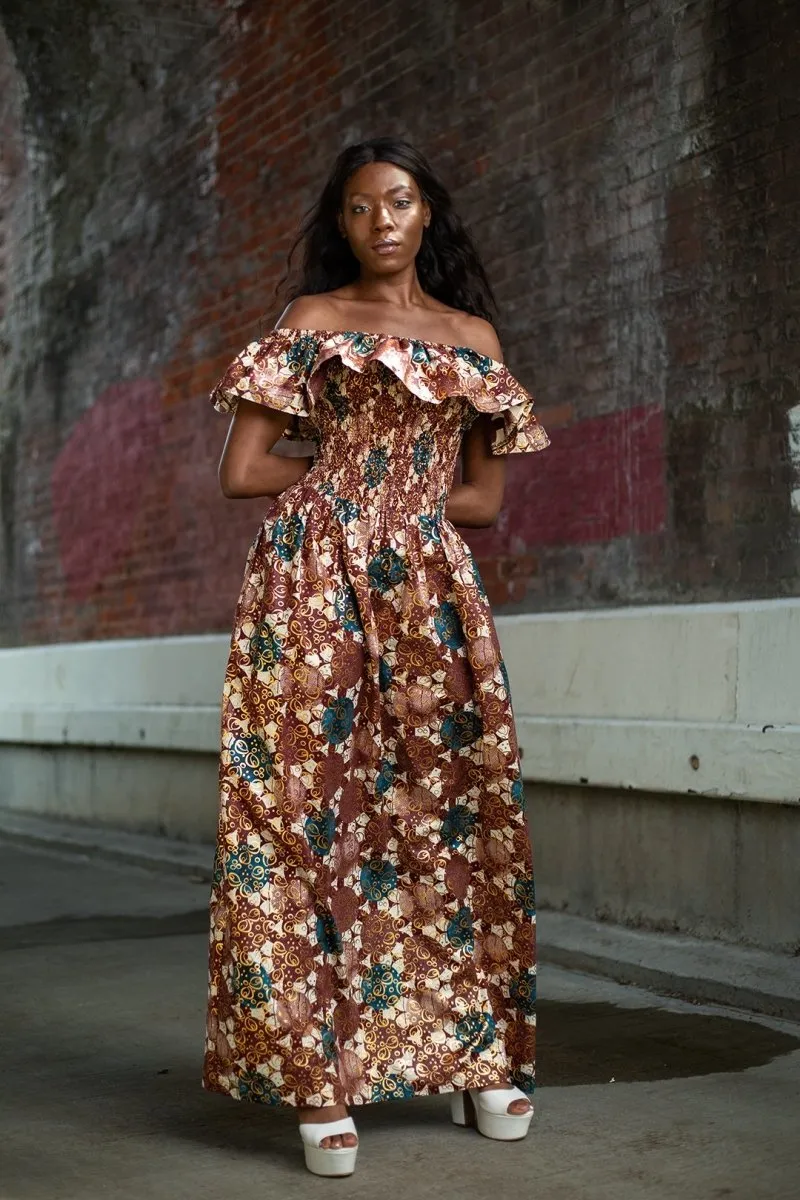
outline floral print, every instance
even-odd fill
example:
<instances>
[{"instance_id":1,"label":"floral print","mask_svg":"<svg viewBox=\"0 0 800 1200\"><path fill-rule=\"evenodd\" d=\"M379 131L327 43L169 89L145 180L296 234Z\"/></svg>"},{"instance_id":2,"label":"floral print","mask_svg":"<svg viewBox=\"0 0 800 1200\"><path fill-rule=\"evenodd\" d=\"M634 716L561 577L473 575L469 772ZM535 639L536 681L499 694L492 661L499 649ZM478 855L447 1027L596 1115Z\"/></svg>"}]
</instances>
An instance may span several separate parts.
<instances>
[{"instance_id":1,"label":"floral print","mask_svg":"<svg viewBox=\"0 0 800 1200\"><path fill-rule=\"evenodd\" d=\"M211 394L218 411L232 412L241 397L290 415L284 437L312 440L318 448L309 472L279 496L249 550L223 689L219 832L211 899L209 996L204 1085L211 1090L265 1105L364 1104L480 1086L509 1078L527 1093L534 1089L535 1003L535 904L532 859L522 806L523 786L506 669L475 558L444 513L462 435L481 411L494 419L493 454L542 450L548 439L533 415L533 400L503 365L467 348L368 333L284 329L248 345Z\"/></svg>"},{"instance_id":2,"label":"floral print","mask_svg":"<svg viewBox=\"0 0 800 1200\"><path fill-rule=\"evenodd\" d=\"M272 543L278 555L287 562L294 557L302 542L304 524L303 519L299 514L293 514L286 519L278 518L273 528L272 537Z\"/></svg>"},{"instance_id":3,"label":"floral print","mask_svg":"<svg viewBox=\"0 0 800 1200\"><path fill-rule=\"evenodd\" d=\"M414 444L412 459L415 472L419 475L423 475L427 470L431 463L433 448L433 438L430 431L424 431L416 440Z\"/></svg>"}]
</instances>

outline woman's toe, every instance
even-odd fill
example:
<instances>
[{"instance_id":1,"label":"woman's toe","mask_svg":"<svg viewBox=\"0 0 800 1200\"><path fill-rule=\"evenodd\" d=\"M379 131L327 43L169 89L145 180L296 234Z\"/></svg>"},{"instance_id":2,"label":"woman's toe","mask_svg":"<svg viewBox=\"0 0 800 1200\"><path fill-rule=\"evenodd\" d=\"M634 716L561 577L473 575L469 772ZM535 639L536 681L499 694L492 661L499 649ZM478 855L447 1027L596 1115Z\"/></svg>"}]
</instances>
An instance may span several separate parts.
<instances>
[{"instance_id":1,"label":"woman's toe","mask_svg":"<svg viewBox=\"0 0 800 1200\"><path fill-rule=\"evenodd\" d=\"M525 1115L531 1110L531 1106L527 1100L519 1099L511 1102L508 1108L508 1112L514 1115Z\"/></svg>"}]
</instances>

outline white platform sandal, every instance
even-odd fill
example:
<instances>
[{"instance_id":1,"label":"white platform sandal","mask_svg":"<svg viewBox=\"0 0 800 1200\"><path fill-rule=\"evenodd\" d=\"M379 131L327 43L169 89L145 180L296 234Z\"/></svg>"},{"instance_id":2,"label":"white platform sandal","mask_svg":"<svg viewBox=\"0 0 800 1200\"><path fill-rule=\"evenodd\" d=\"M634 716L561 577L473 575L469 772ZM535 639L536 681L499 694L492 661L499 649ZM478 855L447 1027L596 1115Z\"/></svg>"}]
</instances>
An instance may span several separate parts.
<instances>
[{"instance_id":1,"label":"white platform sandal","mask_svg":"<svg viewBox=\"0 0 800 1200\"><path fill-rule=\"evenodd\" d=\"M518 1140L526 1137L533 1115L533 1108L530 1098L517 1087L499 1089L458 1091L451 1094L451 1114L453 1122L458 1125L476 1127L483 1136L498 1140ZM507 1112L509 1104L516 1100L526 1100L531 1107L527 1113L517 1114Z\"/></svg>"},{"instance_id":2,"label":"white platform sandal","mask_svg":"<svg viewBox=\"0 0 800 1200\"><path fill-rule=\"evenodd\" d=\"M320 1144L325 1138L339 1134L351 1133L357 1135L356 1127L351 1116L326 1123L299 1123L299 1132L304 1145L306 1167L314 1174L329 1177L351 1175L355 1169L358 1146L335 1148L323 1148Z\"/></svg>"}]
</instances>

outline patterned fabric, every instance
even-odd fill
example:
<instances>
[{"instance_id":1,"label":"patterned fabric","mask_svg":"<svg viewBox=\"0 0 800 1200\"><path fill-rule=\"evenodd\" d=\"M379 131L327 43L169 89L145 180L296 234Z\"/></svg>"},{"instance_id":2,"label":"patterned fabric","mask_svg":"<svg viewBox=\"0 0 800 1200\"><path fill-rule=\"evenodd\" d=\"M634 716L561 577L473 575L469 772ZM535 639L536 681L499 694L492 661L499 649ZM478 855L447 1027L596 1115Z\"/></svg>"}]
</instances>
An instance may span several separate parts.
<instances>
[{"instance_id":1,"label":"patterned fabric","mask_svg":"<svg viewBox=\"0 0 800 1200\"><path fill-rule=\"evenodd\" d=\"M211 1090L270 1105L354 1105L511 1081L528 1093L534 1089L535 1003L535 902L531 851L523 814L520 763L506 669L476 560L444 512L463 434L479 411L497 414L494 454L536 450L548 445L528 395L503 365L466 348L358 333L278 330L242 351L211 395L219 411L232 412L240 396L295 415L291 434L317 441L312 469L280 495L249 550L224 685L218 846L211 902L210 981L204 1085Z\"/></svg>"}]
</instances>

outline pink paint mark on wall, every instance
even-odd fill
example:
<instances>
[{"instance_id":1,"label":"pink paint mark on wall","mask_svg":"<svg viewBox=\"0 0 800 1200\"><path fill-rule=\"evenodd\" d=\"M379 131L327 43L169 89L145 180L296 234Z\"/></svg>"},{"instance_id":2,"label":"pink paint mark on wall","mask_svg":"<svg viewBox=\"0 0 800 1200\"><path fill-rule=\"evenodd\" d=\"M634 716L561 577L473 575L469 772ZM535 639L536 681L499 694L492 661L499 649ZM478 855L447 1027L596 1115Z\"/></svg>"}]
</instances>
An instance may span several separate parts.
<instances>
[{"instance_id":1,"label":"pink paint mark on wall","mask_svg":"<svg viewBox=\"0 0 800 1200\"><path fill-rule=\"evenodd\" d=\"M105 575L119 562L128 547L139 513L144 481L161 433L160 384L151 380L138 380L110 386L78 421L55 462L51 480L53 515L58 541L60 562L71 598L79 602L85 601Z\"/></svg>"},{"instance_id":2,"label":"pink paint mark on wall","mask_svg":"<svg viewBox=\"0 0 800 1200\"><path fill-rule=\"evenodd\" d=\"M668 504L665 461L665 415L660 406L640 406L586 420L552 433L552 443L546 450L511 463L505 509L496 528L469 537L475 553L489 557L517 553L532 547L583 544L657 532L665 527Z\"/></svg>"}]
</instances>

